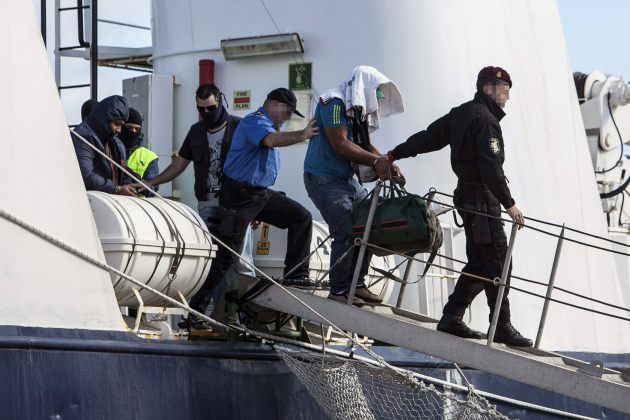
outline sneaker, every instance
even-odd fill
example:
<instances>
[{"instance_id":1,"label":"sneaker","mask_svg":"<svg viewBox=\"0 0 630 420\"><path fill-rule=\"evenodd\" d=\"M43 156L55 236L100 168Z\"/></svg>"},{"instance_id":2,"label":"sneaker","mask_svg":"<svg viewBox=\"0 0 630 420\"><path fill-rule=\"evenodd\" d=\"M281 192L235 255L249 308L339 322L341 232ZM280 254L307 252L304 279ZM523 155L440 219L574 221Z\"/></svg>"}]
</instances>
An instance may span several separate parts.
<instances>
[{"instance_id":1,"label":"sneaker","mask_svg":"<svg viewBox=\"0 0 630 420\"><path fill-rule=\"evenodd\" d=\"M348 292L344 292L340 294L336 294L330 293L329 294L327 298L344 304L348 304ZM357 296L355 292L355 295L352 304L357 307L361 307L365 305L367 303L362 299L358 297Z\"/></svg>"},{"instance_id":2,"label":"sneaker","mask_svg":"<svg viewBox=\"0 0 630 420\"><path fill-rule=\"evenodd\" d=\"M460 337L464 338L477 339L482 339L486 337L483 333L473 330L466 325L461 318L455 315L444 313L437 326L437 330L446 333Z\"/></svg>"},{"instance_id":3,"label":"sneaker","mask_svg":"<svg viewBox=\"0 0 630 420\"><path fill-rule=\"evenodd\" d=\"M521 335L512 325L509 321L504 323L498 323L496 329L494 338L494 342L506 344L507 346L518 347L533 347L533 341Z\"/></svg>"},{"instance_id":4,"label":"sneaker","mask_svg":"<svg viewBox=\"0 0 630 420\"><path fill-rule=\"evenodd\" d=\"M383 299L379 296L371 292L367 287L363 286L362 287L358 287L355 292L355 296L365 301L366 302L375 304L379 304L383 302Z\"/></svg>"},{"instance_id":5,"label":"sneaker","mask_svg":"<svg viewBox=\"0 0 630 420\"><path fill-rule=\"evenodd\" d=\"M312 279L306 276L301 276L299 277L293 277L281 279L280 284L287 286L299 288L313 288L317 286L317 283Z\"/></svg>"}]
</instances>

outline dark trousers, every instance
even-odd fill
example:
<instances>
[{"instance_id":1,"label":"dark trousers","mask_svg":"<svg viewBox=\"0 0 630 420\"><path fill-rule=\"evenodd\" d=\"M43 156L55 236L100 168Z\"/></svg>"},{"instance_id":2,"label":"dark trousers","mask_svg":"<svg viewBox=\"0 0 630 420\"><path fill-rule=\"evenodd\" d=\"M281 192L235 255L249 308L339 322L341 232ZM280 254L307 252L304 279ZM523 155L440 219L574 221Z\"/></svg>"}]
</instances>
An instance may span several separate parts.
<instances>
[{"instance_id":1,"label":"dark trousers","mask_svg":"<svg viewBox=\"0 0 630 420\"><path fill-rule=\"evenodd\" d=\"M299 266L289 277L309 276L309 262L307 258L310 251L312 228L312 218L310 212L301 205L283 194L269 189L256 189L225 181L219 194L220 205L227 210L222 219L218 238L238 254L242 248L244 236L248 225L254 220L265 222L282 229L288 229L287 250L285 257L285 274L296 266ZM236 263L238 257L224 247L220 245L205 282L200 289L190 301L190 306L197 311L204 313L208 305L214 289L222 281L227 270Z\"/></svg>"},{"instance_id":2,"label":"dark trousers","mask_svg":"<svg viewBox=\"0 0 630 420\"><path fill-rule=\"evenodd\" d=\"M460 211L464 224L466 239L466 250L468 263L462 268L463 272L490 279L501 278L507 250L507 240L502 221L494 218L475 215ZM490 320L492 319L498 291L498 287L485 281L477 280L465 275L460 275L455 288L443 310L444 314L450 314L462 317L470 304L481 291L485 291L490 312ZM500 204L487 190L480 193L473 193L458 197L456 191L455 206L494 216L500 216ZM509 288L505 288L499 315L499 322L510 322L510 312L508 296ZM510 284L511 263L507 280L506 285Z\"/></svg>"}]
</instances>

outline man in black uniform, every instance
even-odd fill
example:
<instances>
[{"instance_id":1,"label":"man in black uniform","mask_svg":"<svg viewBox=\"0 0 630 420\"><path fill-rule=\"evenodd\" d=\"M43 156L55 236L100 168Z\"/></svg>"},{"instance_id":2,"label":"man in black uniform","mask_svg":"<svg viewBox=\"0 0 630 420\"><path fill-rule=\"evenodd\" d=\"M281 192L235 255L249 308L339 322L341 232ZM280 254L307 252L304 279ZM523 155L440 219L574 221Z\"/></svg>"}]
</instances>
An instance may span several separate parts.
<instances>
[{"instance_id":1,"label":"man in black uniform","mask_svg":"<svg viewBox=\"0 0 630 420\"><path fill-rule=\"evenodd\" d=\"M454 194L454 205L459 208L493 216L487 217L460 211L464 224L468 262L462 272L493 279L501 276L507 250L507 241L502 222L494 217L501 216L501 204L512 220L520 225L524 225L524 218L511 195L502 166L505 158L502 134L499 122L505 115L502 109L508 100L512 82L508 73L500 67L485 67L478 73L477 90L473 100L452 109L449 113L430 124L426 130L418 132L389 152L386 159L381 159L376 165L379 175L387 173L388 167L394 160L439 150L451 145L451 166L458 178L458 184ZM492 284L461 275L443 310L443 316L438 325L437 330L467 338L483 338L483 334L469 328L462 320L465 311L479 292L485 290L492 319L498 288ZM509 288L506 287L500 311L494 341L520 347L532 347L532 341L522 336L510 323Z\"/></svg>"}]
</instances>

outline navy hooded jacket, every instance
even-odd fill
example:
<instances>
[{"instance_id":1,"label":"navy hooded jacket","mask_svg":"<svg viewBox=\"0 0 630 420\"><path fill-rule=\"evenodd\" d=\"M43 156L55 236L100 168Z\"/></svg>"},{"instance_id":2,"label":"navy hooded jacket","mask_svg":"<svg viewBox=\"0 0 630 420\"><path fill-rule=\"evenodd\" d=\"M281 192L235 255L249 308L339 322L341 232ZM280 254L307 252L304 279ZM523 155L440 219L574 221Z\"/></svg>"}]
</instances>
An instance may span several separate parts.
<instances>
[{"instance_id":1,"label":"navy hooded jacket","mask_svg":"<svg viewBox=\"0 0 630 420\"><path fill-rule=\"evenodd\" d=\"M109 142L111 148L116 147L120 158L118 163L124 166L126 158L125 146L115 135L109 123L115 120L127 121L128 115L128 104L126 99L121 96L114 95L100 101L91 112L85 121L75 128L75 132L90 142L101 151L105 153L105 144ZM73 143L86 190L94 190L112 193L117 189L113 181L113 173L109 162L73 134L72 137ZM129 179L120 173L120 184L130 183Z\"/></svg>"}]
</instances>

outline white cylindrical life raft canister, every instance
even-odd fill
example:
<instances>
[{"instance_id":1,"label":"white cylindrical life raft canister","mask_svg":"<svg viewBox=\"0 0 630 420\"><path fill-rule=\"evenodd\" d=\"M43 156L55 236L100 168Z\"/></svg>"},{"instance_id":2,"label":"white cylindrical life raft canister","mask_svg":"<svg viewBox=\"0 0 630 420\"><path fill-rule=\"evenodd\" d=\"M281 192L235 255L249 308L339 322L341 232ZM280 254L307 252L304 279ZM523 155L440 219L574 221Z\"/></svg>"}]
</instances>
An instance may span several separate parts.
<instances>
[{"instance_id":1,"label":"white cylindrical life raft canister","mask_svg":"<svg viewBox=\"0 0 630 420\"><path fill-rule=\"evenodd\" d=\"M260 228L254 231L254 249L253 256L256 267L271 277L279 278L283 276L287 241L287 231L264 223ZM328 238L328 225L322 221L313 221L313 227L310 251L318 250L311 255L309 264L310 278L318 280L328 280L328 272L331 264L330 257L332 239ZM395 260L393 256L380 257L372 256L369 269L366 278L366 284L371 291L387 301L392 293L393 283L371 267L375 267L388 271L393 269L395 265ZM394 270L392 274L399 276L398 270Z\"/></svg>"},{"instance_id":2,"label":"white cylindrical life raft canister","mask_svg":"<svg viewBox=\"0 0 630 420\"><path fill-rule=\"evenodd\" d=\"M213 246L204 223L197 213L182 203L171 201L167 202L154 198L136 198L91 191L88 195L107 264L113 267L173 298L179 300L179 291L188 299L200 288L208 273L216 250ZM137 307L139 303L132 289L139 287L112 273L111 278L117 299L120 306ZM145 306L160 306L164 304L164 300L145 290L140 290L140 294Z\"/></svg>"}]
</instances>

